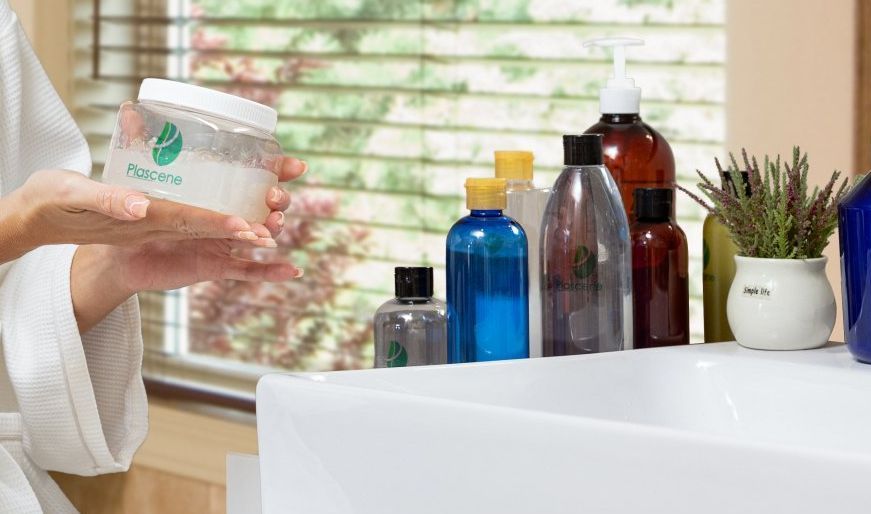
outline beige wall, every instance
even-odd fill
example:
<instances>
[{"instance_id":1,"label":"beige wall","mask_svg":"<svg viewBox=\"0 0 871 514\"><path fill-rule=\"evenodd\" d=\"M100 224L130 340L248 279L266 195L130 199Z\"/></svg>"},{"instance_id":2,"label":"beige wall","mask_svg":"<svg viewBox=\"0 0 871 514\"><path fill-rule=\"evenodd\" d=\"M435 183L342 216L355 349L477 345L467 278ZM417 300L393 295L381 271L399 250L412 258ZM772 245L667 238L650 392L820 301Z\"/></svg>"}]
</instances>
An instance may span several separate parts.
<instances>
[{"instance_id":1,"label":"beige wall","mask_svg":"<svg viewBox=\"0 0 871 514\"><path fill-rule=\"evenodd\" d=\"M855 0L728 0L727 18L730 32L728 40L727 119L727 144L729 150L739 151L742 146L754 154L779 153L789 157L793 145L800 145L809 155L811 180L818 185L823 184L834 169L855 174L854 162L855 40ZM828 272L840 308L840 276L836 235L825 253L829 257ZM843 332L839 307L838 323L832 338L843 342Z\"/></svg>"},{"instance_id":2,"label":"beige wall","mask_svg":"<svg viewBox=\"0 0 871 514\"><path fill-rule=\"evenodd\" d=\"M55 88L68 106L71 95L73 74L70 66L73 61L72 46L73 23L71 13L73 0L10 0L10 4L17 14Z\"/></svg>"}]
</instances>

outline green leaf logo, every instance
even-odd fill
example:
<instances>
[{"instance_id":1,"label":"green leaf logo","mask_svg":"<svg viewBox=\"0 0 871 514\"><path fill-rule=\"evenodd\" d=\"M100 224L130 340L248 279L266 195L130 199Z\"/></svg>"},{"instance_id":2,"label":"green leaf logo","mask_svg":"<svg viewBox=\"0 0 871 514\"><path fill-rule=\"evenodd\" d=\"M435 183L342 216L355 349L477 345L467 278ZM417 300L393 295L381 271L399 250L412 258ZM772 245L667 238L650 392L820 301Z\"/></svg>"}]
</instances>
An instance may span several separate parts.
<instances>
[{"instance_id":1,"label":"green leaf logo","mask_svg":"<svg viewBox=\"0 0 871 514\"><path fill-rule=\"evenodd\" d=\"M390 341L387 354L387 367L404 367L407 365L408 357L406 349L397 341Z\"/></svg>"},{"instance_id":2,"label":"green leaf logo","mask_svg":"<svg viewBox=\"0 0 871 514\"><path fill-rule=\"evenodd\" d=\"M176 160L182 149L183 141L181 133L175 125L169 122L166 122L158 138L152 151L153 161L160 166L164 166L169 164Z\"/></svg>"},{"instance_id":3,"label":"green leaf logo","mask_svg":"<svg viewBox=\"0 0 871 514\"><path fill-rule=\"evenodd\" d=\"M580 279L585 279L595 272L597 265L597 255L584 245L579 245L576 250L574 257L574 261L573 272L576 277Z\"/></svg>"}]
</instances>

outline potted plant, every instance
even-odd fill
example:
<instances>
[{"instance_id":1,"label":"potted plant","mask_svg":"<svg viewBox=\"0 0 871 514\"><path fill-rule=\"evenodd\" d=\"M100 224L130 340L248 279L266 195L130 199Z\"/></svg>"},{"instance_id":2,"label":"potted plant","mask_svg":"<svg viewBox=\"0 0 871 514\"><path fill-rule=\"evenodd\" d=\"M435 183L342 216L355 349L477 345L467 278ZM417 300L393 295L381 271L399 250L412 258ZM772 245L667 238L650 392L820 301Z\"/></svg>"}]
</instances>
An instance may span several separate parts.
<instances>
[{"instance_id":1,"label":"potted plant","mask_svg":"<svg viewBox=\"0 0 871 514\"><path fill-rule=\"evenodd\" d=\"M722 184L717 186L700 171L699 188L712 205L684 188L679 188L713 214L726 227L737 247L736 274L728 295L727 318L738 343L749 348L773 350L792 350L816 348L826 344L834 327L836 308L834 295L825 273L827 259L822 254L838 222L837 204L848 191L847 180L836 186L841 172L835 171L824 188L809 190L807 177L809 168L807 156L794 147L791 164L766 157L761 168L755 157L749 158L742 149L743 169L730 153L731 163L726 170L716 161ZM746 176L746 187L736 186L734 176Z\"/></svg>"}]
</instances>

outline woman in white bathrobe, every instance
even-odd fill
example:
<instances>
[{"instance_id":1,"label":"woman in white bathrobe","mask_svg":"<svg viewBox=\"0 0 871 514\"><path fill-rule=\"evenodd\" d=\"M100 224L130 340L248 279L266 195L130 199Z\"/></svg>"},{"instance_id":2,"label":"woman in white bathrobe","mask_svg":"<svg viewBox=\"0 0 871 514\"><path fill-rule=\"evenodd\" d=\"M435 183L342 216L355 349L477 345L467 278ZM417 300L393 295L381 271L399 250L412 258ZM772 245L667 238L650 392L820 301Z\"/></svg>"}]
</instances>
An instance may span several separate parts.
<instances>
[{"instance_id":1,"label":"woman in white bathrobe","mask_svg":"<svg viewBox=\"0 0 871 514\"><path fill-rule=\"evenodd\" d=\"M0 512L76 512L45 470L88 475L125 471L147 432L147 405L141 375L142 342L136 292L144 290L172 289L199 281L224 278L280 281L300 276L302 271L287 263L257 263L234 258L229 250L238 245L274 246L273 237L281 228L290 197L278 187L264 200L273 211L262 225L207 211L149 198L130 190L104 185L86 178L92 167L87 144L49 82L7 1L0 0L0 352ZM305 173L306 163L288 157L275 166L283 182Z\"/></svg>"}]
</instances>

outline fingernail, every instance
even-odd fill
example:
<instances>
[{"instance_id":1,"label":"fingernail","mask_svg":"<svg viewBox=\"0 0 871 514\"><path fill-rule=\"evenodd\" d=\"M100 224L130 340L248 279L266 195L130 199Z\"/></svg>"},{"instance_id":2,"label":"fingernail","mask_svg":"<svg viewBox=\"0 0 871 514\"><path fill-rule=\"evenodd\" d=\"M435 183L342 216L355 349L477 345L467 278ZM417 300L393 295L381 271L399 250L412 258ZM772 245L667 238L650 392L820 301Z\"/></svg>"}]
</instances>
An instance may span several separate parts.
<instances>
[{"instance_id":1,"label":"fingernail","mask_svg":"<svg viewBox=\"0 0 871 514\"><path fill-rule=\"evenodd\" d=\"M274 203L278 203L282 200L284 192L280 188L274 187L270 191L270 201Z\"/></svg>"},{"instance_id":2,"label":"fingernail","mask_svg":"<svg viewBox=\"0 0 871 514\"><path fill-rule=\"evenodd\" d=\"M295 278L299 278L303 277L304 273L304 269L301 268L297 268Z\"/></svg>"},{"instance_id":3,"label":"fingernail","mask_svg":"<svg viewBox=\"0 0 871 514\"><path fill-rule=\"evenodd\" d=\"M277 221L277 225L280 227L283 227L285 223L285 215L283 212L279 211L279 217Z\"/></svg>"},{"instance_id":4,"label":"fingernail","mask_svg":"<svg viewBox=\"0 0 871 514\"><path fill-rule=\"evenodd\" d=\"M150 203L148 199L142 196L134 195L130 195L125 200L125 208L127 213L137 218L142 218L146 216L147 208Z\"/></svg>"},{"instance_id":5,"label":"fingernail","mask_svg":"<svg viewBox=\"0 0 871 514\"><path fill-rule=\"evenodd\" d=\"M258 242L261 246L269 248L273 248L277 247L277 243L271 238L267 238L263 237L265 238L259 238Z\"/></svg>"},{"instance_id":6,"label":"fingernail","mask_svg":"<svg viewBox=\"0 0 871 514\"><path fill-rule=\"evenodd\" d=\"M241 240L254 241L259 239L258 235L252 231L238 231L234 233L234 237Z\"/></svg>"},{"instance_id":7,"label":"fingernail","mask_svg":"<svg viewBox=\"0 0 871 514\"><path fill-rule=\"evenodd\" d=\"M300 176L301 176L307 173L309 169L309 165L308 165L307 161L302 160L299 162L301 162L303 166L303 170L300 174Z\"/></svg>"}]
</instances>

